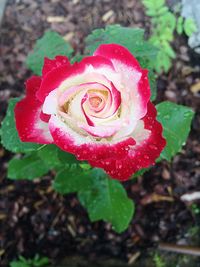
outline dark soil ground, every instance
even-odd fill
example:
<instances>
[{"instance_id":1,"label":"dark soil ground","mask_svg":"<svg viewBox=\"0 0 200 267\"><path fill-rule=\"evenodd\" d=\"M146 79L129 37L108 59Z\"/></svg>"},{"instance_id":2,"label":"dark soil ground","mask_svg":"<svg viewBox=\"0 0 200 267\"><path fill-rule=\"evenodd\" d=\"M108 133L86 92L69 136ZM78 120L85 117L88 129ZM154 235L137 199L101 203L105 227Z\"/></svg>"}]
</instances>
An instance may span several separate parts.
<instances>
[{"instance_id":1,"label":"dark soil ground","mask_svg":"<svg viewBox=\"0 0 200 267\"><path fill-rule=\"evenodd\" d=\"M136 203L137 207L135 216L128 230L120 235L113 232L110 225L103 222L90 223L87 215L74 195L63 197L54 192L51 187L52 174L34 182L24 181L18 181L14 182L6 179L6 169L8 160L13 156L0 146L0 160L1 164L0 181L0 253L1 261L0 266L8 266L8 262L20 254L30 258L37 253L58 261L68 255L80 255L91 259L103 257L116 258L129 263L133 260L133 255L137 252L144 256L151 246L157 246L159 242L200 245L199 240L192 244L191 237L200 222L198 213L198 202L183 203L180 198L183 194L200 190L200 92L191 90L192 86L200 81L200 57L189 49L187 45L187 37L175 37L173 44L177 56L169 73L158 78L158 100L168 100L191 107L197 112L192 125L192 130L187 143L180 154L176 156L171 164L164 162L157 165L150 171L136 181L126 183L129 195ZM31 50L37 39L42 36L46 29L55 30L64 36L66 40L70 41L75 50L81 52L84 46L83 39L92 30L109 24L118 23L124 26L149 28L149 19L145 17L143 8L140 0L100 0L96 1L92 0L9 0L5 12L1 27L0 96L0 121L4 117L9 98L22 95L24 88L24 81L31 75L24 63L27 55ZM59 22L55 21L55 16L63 16L65 21ZM166 196L165 202L160 196ZM195 214L194 204L197 205Z\"/></svg>"}]
</instances>

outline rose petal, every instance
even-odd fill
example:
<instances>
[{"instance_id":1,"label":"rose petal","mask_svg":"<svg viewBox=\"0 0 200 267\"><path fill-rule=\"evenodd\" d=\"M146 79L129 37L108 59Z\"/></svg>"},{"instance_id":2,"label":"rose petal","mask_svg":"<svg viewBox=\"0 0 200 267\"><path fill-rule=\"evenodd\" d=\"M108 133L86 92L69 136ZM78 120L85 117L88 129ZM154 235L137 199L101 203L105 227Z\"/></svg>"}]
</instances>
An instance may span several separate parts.
<instances>
[{"instance_id":1,"label":"rose petal","mask_svg":"<svg viewBox=\"0 0 200 267\"><path fill-rule=\"evenodd\" d=\"M53 142L51 135L48 128L48 124L41 120L40 116L41 114L42 103L38 100L35 95L41 83L41 78L36 76L32 76L26 83L26 97L16 104L15 110L15 114L16 126L20 139L24 142L34 142L44 144L48 144Z\"/></svg>"},{"instance_id":2,"label":"rose petal","mask_svg":"<svg viewBox=\"0 0 200 267\"><path fill-rule=\"evenodd\" d=\"M49 72L54 69L63 65L70 65L70 63L69 59L65 56L56 56L55 59L50 59L45 57L44 60L44 65L42 71L42 76L44 76Z\"/></svg>"}]
</instances>

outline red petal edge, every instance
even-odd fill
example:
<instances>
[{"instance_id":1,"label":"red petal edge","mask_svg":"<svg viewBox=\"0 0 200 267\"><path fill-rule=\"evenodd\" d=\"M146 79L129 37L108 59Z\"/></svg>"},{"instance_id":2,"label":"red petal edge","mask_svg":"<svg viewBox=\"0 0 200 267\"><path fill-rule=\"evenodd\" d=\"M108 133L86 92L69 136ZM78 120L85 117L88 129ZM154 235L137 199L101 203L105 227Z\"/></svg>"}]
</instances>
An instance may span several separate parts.
<instances>
[{"instance_id":1,"label":"red petal edge","mask_svg":"<svg viewBox=\"0 0 200 267\"><path fill-rule=\"evenodd\" d=\"M101 44L94 53L94 56L101 56L107 58L111 60L116 60L126 65L139 71L140 73L141 69L140 65L138 62L136 58L132 55L128 49L123 46L116 44Z\"/></svg>"},{"instance_id":2,"label":"red petal edge","mask_svg":"<svg viewBox=\"0 0 200 267\"><path fill-rule=\"evenodd\" d=\"M44 59L44 63L42 71L42 76L44 76L49 72L52 70L57 68L63 65L69 65L70 67L70 62L68 58L65 56L57 56L53 59L50 59L45 57Z\"/></svg>"},{"instance_id":3,"label":"red petal edge","mask_svg":"<svg viewBox=\"0 0 200 267\"><path fill-rule=\"evenodd\" d=\"M111 158L112 159L118 159L122 158L126 156L128 152L129 146L135 145L135 142L133 138L129 138L125 140L115 144L103 144L93 143L77 144L77 143L74 136L69 134L66 130L59 125L57 127L55 117L52 116L49 122L49 128L55 144L63 150L67 152L69 152L75 155L76 156L78 160L90 160L94 161Z\"/></svg>"},{"instance_id":4,"label":"red petal edge","mask_svg":"<svg viewBox=\"0 0 200 267\"><path fill-rule=\"evenodd\" d=\"M54 142L51 136L48 128L48 124L40 119L41 113L41 109L42 103L37 99L35 95L40 86L41 82L41 78L37 76L34 76L26 81L26 97L17 103L14 110L16 123L16 127L21 141L26 142L33 142L43 144L48 144Z\"/></svg>"},{"instance_id":5,"label":"red petal edge","mask_svg":"<svg viewBox=\"0 0 200 267\"><path fill-rule=\"evenodd\" d=\"M155 161L159 156L166 144L166 140L162 136L162 125L156 120L156 116L157 112L153 104L149 102L148 105L148 109L147 113L143 119L145 129L152 131L148 139L144 141L135 148L133 153L128 153L126 157L117 160L115 159L110 159L95 161L89 160L89 162L92 166L102 168L106 171L108 175L115 179L123 181L128 180L134 173L143 168L146 168L150 166L155 164Z\"/></svg>"}]
</instances>

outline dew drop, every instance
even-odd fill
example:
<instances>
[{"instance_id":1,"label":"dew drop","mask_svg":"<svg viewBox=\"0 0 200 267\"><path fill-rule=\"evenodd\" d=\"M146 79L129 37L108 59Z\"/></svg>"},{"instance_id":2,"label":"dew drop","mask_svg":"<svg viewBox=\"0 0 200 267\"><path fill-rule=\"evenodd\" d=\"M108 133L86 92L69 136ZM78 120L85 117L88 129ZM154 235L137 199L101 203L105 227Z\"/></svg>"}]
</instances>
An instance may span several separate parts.
<instances>
[{"instance_id":1,"label":"dew drop","mask_svg":"<svg viewBox=\"0 0 200 267\"><path fill-rule=\"evenodd\" d=\"M122 169L122 164L119 164L118 167L120 169Z\"/></svg>"},{"instance_id":2,"label":"dew drop","mask_svg":"<svg viewBox=\"0 0 200 267\"><path fill-rule=\"evenodd\" d=\"M170 118L170 116L169 115L166 115L163 117L165 120L169 120Z\"/></svg>"},{"instance_id":3,"label":"dew drop","mask_svg":"<svg viewBox=\"0 0 200 267\"><path fill-rule=\"evenodd\" d=\"M151 144L150 143L149 148L154 150L158 150L157 146L153 144Z\"/></svg>"},{"instance_id":4,"label":"dew drop","mask_svg":"<svg viewBox=\"0 0 200 267\"><path fill-rule=\"evenodd\" d=\"M191 116L191 112L187 112L189 111L185 112L183 116L185 117L183 118L187 118Z\"/></svg>"}]
</instances>

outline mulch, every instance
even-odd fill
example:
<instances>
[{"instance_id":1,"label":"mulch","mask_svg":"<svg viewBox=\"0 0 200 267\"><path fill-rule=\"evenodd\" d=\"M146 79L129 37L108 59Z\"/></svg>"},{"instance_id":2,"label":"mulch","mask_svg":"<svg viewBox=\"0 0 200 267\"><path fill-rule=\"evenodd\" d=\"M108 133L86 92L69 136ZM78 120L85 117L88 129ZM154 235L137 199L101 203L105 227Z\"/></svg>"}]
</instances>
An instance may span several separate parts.
<instances>
[{"instance_id":1,"label":"mulch","mask_svg":"<svg viewBox=\"0 0 200 267\"><path fill-rule=\"evenodd\" d=\"M189 192L200 191L200 108L200 91L192 91L192 86L200 81L200 57L188 48L186 36L175 36L173 46L177 54L169 73L158 76L158 101L167 100L192 107L196 112L189 138L181 152L175 157L171 163L163 162L158 164L142 177L137 180L125 183L129 195L136 203L136 213L130 226L123 234L117 234L112 230L110 225L104 222L90 223L87 214L78 201L74 194L64 197L54 192L51 186L53 173L33 182L25 181L11 181L5 178L8 161L13 155L0 146L0 159L1 163L0 182L0 248L1 266L8 266L8 262L21 254L27 257L31 257L38 253L58 261L68 255L79 255L89 258L98 258L102 256L119 259L128 262L134 253L138 251L143 255L147 254L148 249L162 241L183 244L190 242L188 233L191 228L199 225L200 220L199 215L195 215L191 203L185 203L181 201L180 196ZM68 1L54 0L9 0L5 12L1 27L0 96L0 122L5 115L8 101L11 97L21 96L24 91L24 82L31 74L24 63L27 55L33 47L37 39L42 36L45 30L52 29L63 35L72 45L76 52L83 52L84 39L93 29L116 23L126 26L135 27L143 27L149 31L149 19L145 16L141 1L135 0L117 0L113 1L105 0L72 0ZM55 16L65 17L63 22L55 22ZM166 196L162 200L159 196Z\"/></svg>"}]
</instances>

